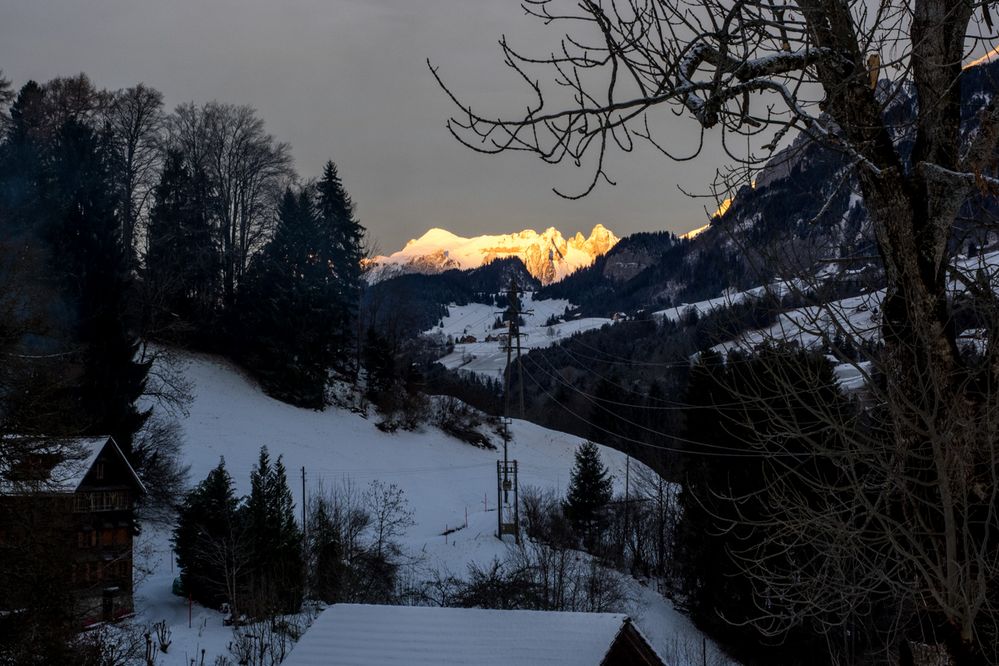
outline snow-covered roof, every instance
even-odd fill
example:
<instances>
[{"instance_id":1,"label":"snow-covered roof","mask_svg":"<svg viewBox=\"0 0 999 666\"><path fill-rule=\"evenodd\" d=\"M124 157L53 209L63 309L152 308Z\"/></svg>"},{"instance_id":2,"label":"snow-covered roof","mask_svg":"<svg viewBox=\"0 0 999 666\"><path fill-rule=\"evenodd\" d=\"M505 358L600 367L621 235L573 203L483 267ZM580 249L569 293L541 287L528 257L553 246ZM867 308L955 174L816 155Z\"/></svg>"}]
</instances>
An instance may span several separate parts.
<instances>
[{"instance_id":1,"label":"snow-covered roof","mask_svg":"<svg viewBox=\"0 0 999 666\"><path fill-rule=\"evenodd\" d=\"M396 664L410 666L449 664L475 666L519 666L527 664L553 666L599 666L620 633L630 621L626 614L588 613L337 604L324 611L302 638L285 661L283 666L315 666L333 664L340 666L392 666Z\"/></svg>"},{"instance_id":2,"label":"snow-covered roof","mask_svg":"<svg viewBox=\"0 0 999 666\"><path fill-rule=\"evenodd\" d=\"M124 462L139 488L145 493L144 486L113 438L106 436L95 437L63 438L36 438L16 437L6 438L6 443L20 443L24 448L24 454L37 457L53 456L58 460L49 471L45 478L34 478L18 479L0 473L0 494L14 494L26 492L72 493L77 490L105 447L111 445Z\"/></svg>"}]
</instances>

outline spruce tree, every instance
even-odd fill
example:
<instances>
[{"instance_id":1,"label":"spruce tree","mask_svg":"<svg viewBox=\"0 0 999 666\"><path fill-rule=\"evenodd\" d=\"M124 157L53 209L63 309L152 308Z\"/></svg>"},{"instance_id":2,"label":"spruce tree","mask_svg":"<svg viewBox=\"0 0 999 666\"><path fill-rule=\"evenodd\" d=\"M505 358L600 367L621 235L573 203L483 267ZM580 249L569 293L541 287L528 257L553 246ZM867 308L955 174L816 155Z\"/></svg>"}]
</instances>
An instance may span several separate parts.
<instances>
[{"instance_id":1,"label":"spruce tree","mask_svg":"<svg viewBox=\"0 0 999 666\"><path fill-rule=\"evenodd\" d=\"M584 442L577 450L564 507L565 515L573 524L577 532L585 538L590 538L599 525L605 507L611 501L613 493L612 479L600 458L598 446L592 442Z\"/></svg>"},{"instance_id":2,"label":"spruce tree","mask_svg":"<svg viewBox=\"0 0 999 666\"><path fill-rule=\"evenodd\" d=\"M245 559L247 554L234 551L242 545L242 527L238 513L239 501L235 495L232 480L222 459L200 484L188 494L179 510L177 523L173 535L173 544L181 570L181 578L185 590L192 598L209 607L218 607L222 602L236 603L233 592L242 582L231 566Z\"/></svg>"},{"instance_id":3,"label":"spruce tree","mask_svg":"<svg viewBox=\"0 0 999 666\"><path fill-rule=\"evenodd\" d=\"M237 344L245 363L260 379L267 392L280 399L300 406L321 409L325 403L325 391L331 371L351 372L358 304L361 287L361 249L364 231L354 217L354 205L343 187L335 166L329 162L314 189L306 188L297 193L287 190L279 206L277 227L271 240L254 260L241 288L238 306L240 322Z\"/></svg>"},{"instance_id":4,"label":"spruce tree","mask_svg":"<svg viewBox=\"0 0 999 666\"><path fill-rule=\"evenodd\" d=\"M213 314L220 261L212 240L210 223L204 201L207 183L203 171L190 165L181 151L172 149L166 156L159 183L154 191L154 203L150 212L144 273L147 308L147 325L153 335L174 339L190 337L189 332L209 328Z\"/></svg>"},{"instance_id":5,"label":"spruce tree","mask_svg":"<svg viewBox=\"0 0 999 666\"><path fill-rule=\"evenodd\" d=\"M362 285L361 276L365 230L355 217L355 205L344 188L335 164L331 161L325 165L323 175L317 185L316 214L330 263L331 273L329 277L334 287L333 297L336 304L332 343L336 351L335 360L336 370L345 371L349 366L345 352L357 344L355 327Z\"/></svg>"},{"instance_id":6,"label":"spruce tree","mask_svg":"<svg viewBox=\"0 0 999 666\"><path fill-rule=\"evenodd\" d=\"M61 287L69 307L75 309L75 339L80 348L81 375L71 391L70 404L78 409L84 432L97 435L111 434L126 453L130 455L132 438L149 415L149 411L140 411L135 403L144 391L149 364L136 361L139 351L139 339L131 332L128 302L131 280L117 222L108 165L107 143L86 126L70 119L62 126L54 146L49 189L49 204L52 216L47 236L53 249L53 272L60 276Z\"/></svg>"},{"instance_id":7,"label":"spruce tree","mask_svg":"<svg viewBox=\"0 0 999 666\"><path fill-rule=\"evenodd\" d=\"M386 405L386 399L392 397L397 390L400 374L396 364L397 359L386 337L378 333L374 327L369 327L366 334L363 349L363 356L367 377L366 398L381 407Z\"/></svg>"},{"instance_id":8,"label":"spruce tree","mask_svg":"<svg viewBox=\"0 0 999 666\"><path fill-rule=\"evenodd\" d=\"M253 263L250 274L240 292L239 308L242 320L242 345L244 360L260 379L265 389L273 396L296 405L318 409L324 407L324 396L334 352L332 345L335 307L334 294L329 274L329 258L322 248L310 193L305 189L297 195L288 189L279 207L278 226L272 239Z\"/></svg>"},{"instance_id":9,"label":"spruce tree","mask_svg":"<svg viewBox=\"0 0 999 666\"><path fill-rule=\"evenodd\" d=\"M45 148L42 137L44 90L36 83L30 80L20 90L9 110L9 119L0 153L0 223L5 236L10 237L37 226L46 213L41 200L43 191Z\"/></svg>"},{"instance_id":10,"label":"spruce tree","mask_svg":"<svg viewBox=\"0 0 999 666\"><path fill-rule=\"evenodd\" d=\"M304 578L302 533L295 521L293 502L285 468L281 457L272 465L266 446L261 448L257 465L251 473L251 492L246 506L247 524L251 538L253 562L253 602L258 612L297 612L303 596Z\"/></svg>"}]
</instances>

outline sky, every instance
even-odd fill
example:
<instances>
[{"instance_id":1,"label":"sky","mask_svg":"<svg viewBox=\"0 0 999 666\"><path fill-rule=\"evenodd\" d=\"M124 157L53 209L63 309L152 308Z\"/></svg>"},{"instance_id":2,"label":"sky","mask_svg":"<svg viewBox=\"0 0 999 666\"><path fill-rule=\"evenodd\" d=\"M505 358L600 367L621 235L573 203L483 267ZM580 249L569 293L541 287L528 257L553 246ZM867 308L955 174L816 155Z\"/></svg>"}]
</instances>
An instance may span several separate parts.
<instances>
[{"instance_id":1,"label":"sky","mask_svg":"<svg viewBox=\"0 0 999 666\"><path fill-rule=\"evenodd\" d=\"M445 121L454 108L429 73L428 58L462 97L481 110L522 109L530 100L521 82L502 63L497 41L505 33L514 46L542 55L557 44L564 28L547 28L523 13L517 0L0 0L0 67L16 86L31 78L40 81L84 71L100 87L117 89L143 82L162 91L169 109L182 102L218 101L256 106L274 138L291 144L299 173L306 178L319 176L324 161L334 160L377 249L387 255L434 226L465 236L556 227L567 235L603 224L621 236L643 230L685 231L704 225L713 201L688 198L677 187L704 194L721 160L717 146L709 146L697 162L675 163L649 149L611 157L611 174L618 186L602 185L582 201L568 201L552 193L553 186L576 192L585 187L591 174L570 165L550 166L531 154L480 155L461 146L446 132ZM694 121L665 116L657 131L673 148L690 147L699 135Z\"/></svg>"}]
</instances>

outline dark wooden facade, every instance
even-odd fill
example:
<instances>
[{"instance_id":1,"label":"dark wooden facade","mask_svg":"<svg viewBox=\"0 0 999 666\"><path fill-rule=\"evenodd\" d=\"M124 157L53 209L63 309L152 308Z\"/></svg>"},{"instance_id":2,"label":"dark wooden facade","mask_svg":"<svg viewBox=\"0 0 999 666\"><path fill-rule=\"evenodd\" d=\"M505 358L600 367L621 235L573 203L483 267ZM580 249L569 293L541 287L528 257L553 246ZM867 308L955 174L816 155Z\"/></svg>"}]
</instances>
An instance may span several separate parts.
<instances>
[{"instance_id":1,"label":"dark wooden facade","mask_svg":"<svg viewBox=\"0 0 999 666\"><path fill-rule=\"evenodd\" d=\"M664 666L663 662L655 651L635 627L629 618L624 623L620 631L603 660L600 666Z\"/></svg>"},{"instance_id":2,"label":"dark wooden facade","mask_svg":"<svg viewBox=\"0 0 999 666\"><path fill-rule=\"evenodd\" d=\"M0 494L0 557L7 555L10 566L0 567L0 588L0 605L12 609L32 605L31 588L42 586L57 594L63 591L75 617L83 624L117 619L132 612L133 574L133 541L136 530L134 508L136 500L144 491L143 485L112 438L45 441L30 449L23 464L4 480ZM72 452L73 460L60 459L65 451ZM25 580L35 580L34 585L24 585Z\"/></svg>"}]
</instances>

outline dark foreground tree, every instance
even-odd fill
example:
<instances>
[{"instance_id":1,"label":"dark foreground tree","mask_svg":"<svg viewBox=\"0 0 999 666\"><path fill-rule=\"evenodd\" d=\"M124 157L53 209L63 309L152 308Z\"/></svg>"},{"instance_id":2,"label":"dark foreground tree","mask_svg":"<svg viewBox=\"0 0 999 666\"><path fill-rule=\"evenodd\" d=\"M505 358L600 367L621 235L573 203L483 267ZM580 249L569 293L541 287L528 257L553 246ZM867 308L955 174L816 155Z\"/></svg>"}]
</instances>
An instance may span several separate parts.
<instances>
[{"instance_id":1,"label":"dark foreground tree","mask_svg":"<svg viewBox=\"0 0 999 666\"><path fill-rule=\"evenodd\" d=\"M68 397L72 407L77 409L84 432L113 435L126 454L130 454L132 438L149 416L135 405L144 390L149 365L138 360L140 342L133 332L128 304L131 281L126 254L122 244L111 183L109 150L104 139L79 122L71 119L62 127L54 144L51 170L52 190L46 200L52 216L48 234L52 249L52 270L58 277L67 305L74 313L73 336L79 347L80 378L73 386Z\"/></svg>"},{"instance_id":2,"label":"dark foreground tree","mask_svg":"<svg viewBox=\"0 0 999 666\"><path fill-rule=\"evenodd\" d=\"M739 170L751 177L789 133L798 132L847 158L864 199L885 279L879 332L884 348L874 367L882 382L868 382L885 427L882 432L852 430L847 452L833 450L823 438L807 437L815 452L839 460L850 483L814 489L830 501L800 506L792 493L777 493L773 519L785 526L788 543L836 543L825 552L841 568L891 589L899 601L898 633L912 638L897 649L901 659L913 644L941 645L957 665L999 661L995 626L999 625L999 515L992 509L999 500L999 433L994 415L999 404L999 309L989 281L975 278L980 266L961 271L949 252L962 206L976 191L996 192L996 151L999 140L999 95L984 96L962 109L961 87L970 70L963 65L995 46L995 0L888 0L878 3L850 0L739 1L703 0L585 0L580 3L541 0L524 4L527 11L552 25L566 25L571 32L554 55L523 56L501 41L505 61L522 76L534 98L525 115L505 120L477 112L453 95L462 113L448 124L459 140L480 151L527 150L547 160L593 164L591 188L605 175L606 155L616 146L628 151L640 139L670 155L671 145L656 140L656 113L669 109L689 117L705 130L716 129L751 147ZM794 602L793 612L773 611L761 602L760 623L778 634L803 616L850 617L854 588L819 585L802 573L763 561L745 567L765 588ZM949 284L958 282L981 307L988 332L983 354L961 355ZM911 90L917 102L911 120L899 125L892 107L902 90ZM862 531L850 529L843 515L870 515ZM840 311L827 313L842 331L854 330ZM831 429L844 429L834 413L824 412ZM548 97L547 75L561 92ZM966 132L961 116L975 119ZM795 435L801 432L795 424L783 423Z\"/></svg>"}]
</instances>

